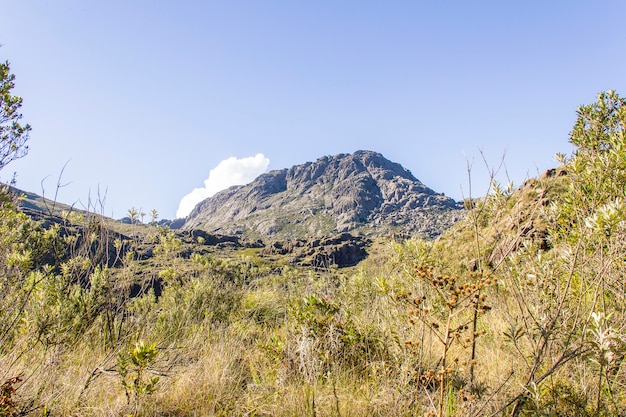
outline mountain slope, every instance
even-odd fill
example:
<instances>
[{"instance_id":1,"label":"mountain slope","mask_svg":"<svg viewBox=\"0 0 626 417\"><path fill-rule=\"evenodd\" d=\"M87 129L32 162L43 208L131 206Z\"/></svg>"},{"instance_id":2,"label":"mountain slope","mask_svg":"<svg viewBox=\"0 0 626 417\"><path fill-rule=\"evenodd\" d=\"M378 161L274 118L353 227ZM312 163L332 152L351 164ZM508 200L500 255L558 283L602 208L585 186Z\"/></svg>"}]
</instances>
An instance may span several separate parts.
<instances>
[{"instance_id":1,"label":"mountain slope","mask_svg":"<svg viewBox=\"0 0 626 417\"><path fill-rule=\"evenodd\" d=\"M381 154L370 151L358 151L351 154L342 154L323 157L314 162L310 162L287 169L276 170L260 176L248 185L231 187L198 204L186 220L183 229L201 229L229 234L238 233L261 236L275 235L284 237L315 236L358 230L370 234L379 235L398 231L432 237L447 229L462 216L463 211L459 203L428 188L403 167L384 158Z\"/></svg>"}]
</instances>

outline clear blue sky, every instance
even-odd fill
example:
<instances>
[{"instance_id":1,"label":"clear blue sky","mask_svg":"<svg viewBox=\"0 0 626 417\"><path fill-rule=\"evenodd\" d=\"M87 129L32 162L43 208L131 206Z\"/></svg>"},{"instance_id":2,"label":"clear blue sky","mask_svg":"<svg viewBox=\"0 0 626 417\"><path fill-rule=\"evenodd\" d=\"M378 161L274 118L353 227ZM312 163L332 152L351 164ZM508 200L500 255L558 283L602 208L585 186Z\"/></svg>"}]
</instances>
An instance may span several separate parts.
<instances>
[{"instance_id":1,"label":"clear blue sky","mask_svg":"<svg viewBox=\"0 0 626 417\"><path fill-rule=\"evenodd\" d=\"M19 188L40 193L43 178L47 195L53 195L57 177L67 160L59 201L80 205L106 190L105 214L122 217L130 207L158 210L162 218L172 218L182 197L203 184L210 170L229 157L244 158L261 153L271 160L269 169L280 169L329 155L369 148L404 166L429 187L458 199L468 194L466 160L473 160L474 194L486 188L487 175L478 150L483 149L489 163L496 166L504 153L509 176L517 184L554 164L554 153L572 151L567 141L579 105L593 102L597 93L611 88L626 96L626 1L612 1L261 1L16 1L5 1L0 8L0 59L10 61L18 82L14 92L24 97L23 118L33 126L29 155L5 168L0 174L4 181L16 170Z\"/></svg>"}]
</instances>

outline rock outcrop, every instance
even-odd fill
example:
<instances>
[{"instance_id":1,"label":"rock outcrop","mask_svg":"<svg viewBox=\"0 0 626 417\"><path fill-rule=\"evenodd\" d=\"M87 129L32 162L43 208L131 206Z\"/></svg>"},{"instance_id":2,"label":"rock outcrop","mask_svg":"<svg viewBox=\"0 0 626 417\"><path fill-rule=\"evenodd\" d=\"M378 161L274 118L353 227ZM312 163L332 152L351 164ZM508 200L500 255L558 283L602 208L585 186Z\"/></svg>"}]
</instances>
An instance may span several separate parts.
<instances>
[{"instance_id":1,"label":"rock outcrop","mask_svg":"<svg viewBox=\"0 0 626 417\"><path fill-rule=\"evenodd\" d=\"M344 233L337 236L319 239L312 238L308 239L299 239L287 241L276 241L264 247L261 253L262 256L281 255L287 255L290 259L290 263L305 266L309 266L317 268L327 268L334 265L340 268L356 265L368 255L366 248L372 241L348 233Z\"/></svg>"},{"instance_id":2,"label":"rock outcrop","mask_svg":"<svg viewBox=\"0 0 626 417\"><path fill-rule=\"evenodd\" d=\"M185 221L183 229L198 229L225 234L246 234L259 237L278 236L288 238L325 236L357 230L367 234L375 235L400 231L430 237L437 236L463 216L462 206L447 196L437 193L424 185L405 168L384 158L381 154L369 151L358 151L354 153L323 157L315 161L285 169L272 171L260 176L248 185L231 187L199 203Z\"/></svg>"}]
</instances>

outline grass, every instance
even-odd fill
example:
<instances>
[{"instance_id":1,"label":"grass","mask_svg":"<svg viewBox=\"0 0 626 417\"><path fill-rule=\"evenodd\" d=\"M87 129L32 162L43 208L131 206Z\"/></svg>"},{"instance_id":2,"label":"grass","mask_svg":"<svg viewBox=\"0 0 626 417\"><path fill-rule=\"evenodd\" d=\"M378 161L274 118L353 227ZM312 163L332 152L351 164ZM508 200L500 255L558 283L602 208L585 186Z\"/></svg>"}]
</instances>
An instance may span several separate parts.
<instances>
[{"instance_id":1,"label":"grass","mask_svg":"<svg viewBox=\"0 0 626 417\"><path fill-rule=\"evenodd\" d=\"M408 241L401 244L379 239L370 250L371 256L358 266L343 270L313 272L301 267L282 267L283 261L263 259L257 249L247 249L222 257L217 253L191 261L176 256L128 265L133 274L154 274L174 265L179 277L167 284L159 300L148 294L121 304L120 337L108 347L103 341L97 319L74 345L29 346L29 335L15 340L16 354L2 357L4 375L31 375L27 382L20 384L15 395L18 404L32 404L30 414L40 413L44 406L50 413L66 415L225 415L409 416L431 412L442 415L489 415L518 394L535 340L524 335L518 342L521 354L509 337L517 301L512 295L515 275L503 276L500 284L484 292L493 308L480 321L477 331L486 331L477 344L474 383L468 386L468 345L453 344L443 353L441 342L434 336L433 323L445 325L445 294L413 275L413 263L428 262L467 274L466 262L471 254L446 265L440 254L452 248L445 237L436 242ZM151 371L160 377L155 392L129 405L115 367L117 354L138 339L156 343L160 353ZM417 294L427 295L430 311L420 326L410 324L411 297ZM545 384L539 404L529 402L525 407L546 407L552 391L566 389L553 378L562 379L576 368L556 372ZM436 376L444 356L452 365L450 376L441 382ZM415 349L405 344L408 339L416 342ZM431 369L435 377L424 378Z\"/></svg>"}]
</instances>

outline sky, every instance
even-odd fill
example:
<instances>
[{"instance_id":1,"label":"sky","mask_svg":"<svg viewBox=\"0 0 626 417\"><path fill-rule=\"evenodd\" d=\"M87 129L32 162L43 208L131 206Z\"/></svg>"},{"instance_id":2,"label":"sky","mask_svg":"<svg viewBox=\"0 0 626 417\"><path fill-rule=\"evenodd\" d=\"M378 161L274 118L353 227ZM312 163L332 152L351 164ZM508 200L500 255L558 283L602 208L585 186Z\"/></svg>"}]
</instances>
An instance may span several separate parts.
<instances>
[{"instance_id":1,"label":"sky","mask_svg":"<svg viewBox=\"0 0 626 417\"><path fill-rule=\"evenodd\" d=\"M23 97L22 118L32 126L28 155L0 170L0 180L8 181L15 171L18 187L82 208L91 208L115 218L123 217L131 207L172 219L191 193L202 198L217 186L245 181L266 170L286 168L322 157L364 149L376 151L407 168L428 187L457 199L481 196L488 188L490 173L500 166L498 182L518 184L557 164L553 155L573 151L567 140L579 105L593 103L598 92L610 89L626 95L626 31L622 30L626 4L623 0L483 1L261 1L159 1L11 0L0 5L0 60L8 60L17 79L14 93Z\"/></svg>"}]
</instances>

